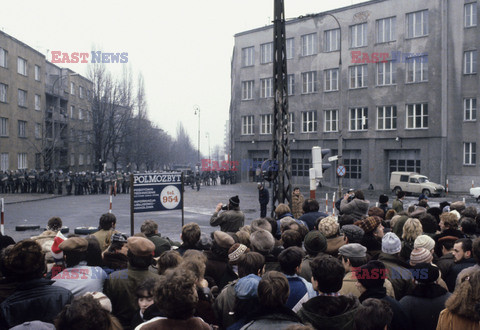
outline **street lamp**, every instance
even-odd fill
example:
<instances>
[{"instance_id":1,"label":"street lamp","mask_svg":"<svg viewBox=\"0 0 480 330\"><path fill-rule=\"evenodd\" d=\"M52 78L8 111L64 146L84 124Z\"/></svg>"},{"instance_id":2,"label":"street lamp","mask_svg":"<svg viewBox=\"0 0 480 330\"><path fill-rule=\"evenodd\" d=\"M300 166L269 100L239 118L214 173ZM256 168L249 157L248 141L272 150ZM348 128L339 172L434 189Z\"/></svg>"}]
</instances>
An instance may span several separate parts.
<instances>
[{"instance_id":1,"label":"street lamp","mask_svg":"<svg viewBox=\"0 0 480 330\"><path fill-rule=\"evenodd\" d=\"M198 113L198 142L197 159L200 164L200 109L198 105L194 105L193 110L194 108L194 115L197 115Z\"/></svg>"}]
</instances>

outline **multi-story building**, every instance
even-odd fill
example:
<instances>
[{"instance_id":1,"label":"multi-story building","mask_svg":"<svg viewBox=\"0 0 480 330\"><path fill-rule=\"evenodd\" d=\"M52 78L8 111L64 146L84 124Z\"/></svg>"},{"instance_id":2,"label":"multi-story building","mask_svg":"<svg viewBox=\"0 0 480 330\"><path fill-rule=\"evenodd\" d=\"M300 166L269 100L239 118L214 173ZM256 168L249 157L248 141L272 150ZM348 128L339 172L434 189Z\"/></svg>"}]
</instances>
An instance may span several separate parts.
<instances>
[{"instance_id":1,"label":"multi-story building","mask_svg":"<svg viewBox=\"0 0 480 330\"><path fill-rule=\"evenodd\" d=\"M91 138L92 125L91 120L91 107L89 99L92 88L92 82L68 69L63 69L47 61L44 55L0 30L0 170L35 169L59 169L77 171L93 169Z\"/></svg>"},{"instance_id":2,"label":"multi-story building","mask_svg":"<svg viewBox=\"0 0 480 330\"><path fill-rule=\"evenodd\" d=\"M344 179L344 186L365 188L372 184L375 188L388 189L389 175L392 171L416 171L429 176L430 180L445 184L448 179L450 190L464 191L471 187L472 181L480 182L479 164L476 159L476 146L479 142L480 125L476 115L476 102L480 95L477 59L478 49L477 1L413 0L373 0L351 6L289 20L286 24L286 48L288 79L289 125L293 183L307 183L313 145L331 149L331 155L337 154L341 146L344 164L347 170ZM273 26L267 26L236 34L232 63L232 96L230 114L233 159L243 164L251 164L268 158L272 145L273 81ZM324 184L336 185L335 163L333 168L325 172ZM251 180L254 171L242 168L241 180Z\"/></svg>"}]
</instances>

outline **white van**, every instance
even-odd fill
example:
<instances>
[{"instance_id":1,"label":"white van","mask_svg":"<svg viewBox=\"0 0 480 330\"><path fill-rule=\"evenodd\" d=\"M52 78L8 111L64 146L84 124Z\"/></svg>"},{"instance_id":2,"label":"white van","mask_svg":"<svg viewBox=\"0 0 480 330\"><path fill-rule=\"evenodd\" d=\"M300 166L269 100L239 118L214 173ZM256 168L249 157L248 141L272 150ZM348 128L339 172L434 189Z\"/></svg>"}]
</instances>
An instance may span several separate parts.
<instances>
[{"instance_id":1,"label":"white van","mask_svg":"<svg viewBox=\"0 0 480 330\"><path fill-rule=\"evenodd\" d=\"M409 194L423 194L428 197L434 195L440 196L444 194L445 189L442 185L428 181L428 177L415 172L392 172L390 179L390 189L394 192L403 191Z\"/></svg>"}]
</instances>

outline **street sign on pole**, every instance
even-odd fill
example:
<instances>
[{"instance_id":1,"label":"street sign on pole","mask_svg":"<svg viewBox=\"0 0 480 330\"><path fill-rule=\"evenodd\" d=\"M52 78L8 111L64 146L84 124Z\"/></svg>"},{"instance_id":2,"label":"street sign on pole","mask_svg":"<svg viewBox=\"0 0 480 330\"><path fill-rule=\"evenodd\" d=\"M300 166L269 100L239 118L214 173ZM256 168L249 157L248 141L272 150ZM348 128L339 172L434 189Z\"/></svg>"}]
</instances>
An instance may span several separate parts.
<instances>
[{"instance_id":1,"label":"street sign on pole","mask_svg":"<svg viewBox=\"0 0 480 330\"><path fill-rule=\"evenodd\" d=\"M332 156L328 158L328 160L329 162L336 161L338 160L339 156L337 155L333 156Z\"/></svg>"},{"instance_id":2,"label":"street sign on pole","mask_svg":"<svg viewBox=\"0 0 480 330\"><path fill-rule=\"evenodd\" d=\"M339 177L343 177L346 173L346 169L345 166L341 165L338 165L336 171L336 172Z\"/></svg>"}]
</instances>

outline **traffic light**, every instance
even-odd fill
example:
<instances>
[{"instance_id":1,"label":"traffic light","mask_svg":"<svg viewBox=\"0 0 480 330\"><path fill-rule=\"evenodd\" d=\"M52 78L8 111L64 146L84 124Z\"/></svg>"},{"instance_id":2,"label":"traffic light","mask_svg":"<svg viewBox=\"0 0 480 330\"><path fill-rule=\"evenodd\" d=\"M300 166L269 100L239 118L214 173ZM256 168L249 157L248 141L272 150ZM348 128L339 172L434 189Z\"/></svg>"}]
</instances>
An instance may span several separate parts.
<instances>
[{"instance_id":1,"label":"traffic light","mask_svg":"<svg viewBox=\"0 0 480 330\"><path fill-rule=\"evenodd\" d=\"M315 170L316 178L323 178L323 172L328 169L332 166L330 163L323 163L323 157L328 154L329 154L331 150L329 149L322 149L321 147L315 146L316 147L312 147L312 159L313 167Z\"/></svg>"}]
</instances>

